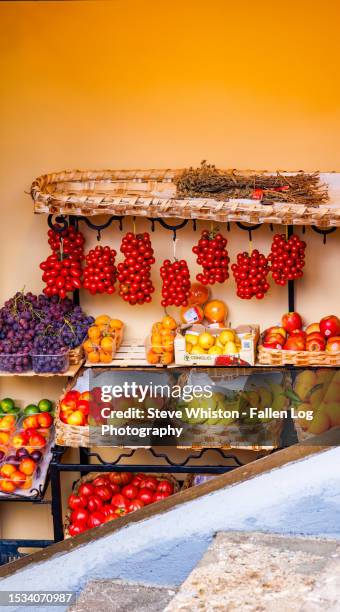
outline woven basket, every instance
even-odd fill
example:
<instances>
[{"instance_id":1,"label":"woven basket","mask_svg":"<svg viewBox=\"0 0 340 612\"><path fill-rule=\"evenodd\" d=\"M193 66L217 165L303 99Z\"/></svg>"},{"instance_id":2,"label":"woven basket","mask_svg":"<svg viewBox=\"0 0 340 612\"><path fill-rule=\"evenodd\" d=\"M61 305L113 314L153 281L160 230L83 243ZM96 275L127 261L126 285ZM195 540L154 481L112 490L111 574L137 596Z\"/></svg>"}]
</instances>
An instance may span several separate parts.
<instances>
[{"instance_id":1,"label":"woven basket","mask_svg":"<svg viewBox=\"0 0 340 612\"><path fill-rule=\"evenodd\" d=\"M70 365L77 365L82 362L82 361L84 357L84 353L82 345L79 345L78 347L69 350L69 361Z\"/></svg>"},{"instance_id":2,"label":"woven basket","mask_svg":"<svg viewBox=\"0 0 340 612\"><path fill-rule=\"evenodd\" d=\"M78 494L79 488L82 483L89 483L93 481L96 477L105 475L107 473L99 472L91 472L82 477L73 484L72 491L74 494ZM180 488L180 484L174 476L170 474L148 474L146 471L145 474L154 476L158 480L167 480L174 485L174 493L179 492ZM69 531L70 522L70 518L72 511L71 509L67 509L64 522L64 538L66 539L71 537ZM187 488L191 485L188 483L185 488Z\"/></svg>"},{"instance_id":3,"label":"woven basket","mask_svg":"<svg viewBox=\"0 0 340 612\"><path fill-rule=\"evenodd\" d=\"M178 446L178 448L190 448L195 450L199 450L203 448L218 448L222 450L229 450L233 448L250 450L255 451L276 449L280 444L283 425L283 419L275 419L267 423L263 423L252 428L243 425L236 421L227 426L223 425L213 425L195 424L186 426L185 433L190 437L197 440L197 442L188 446ZM216 369L204 368L195 370L207 374L213 381L218 384L219 380L231 380L240 376L250 375L249 369L235 368ZM181 386L186 385L190 372L186 371L179 377L178 382ZM283 373L283 383L287 389L290 385L290 375L287 373ZM174 425L179 427L183 426L183 422L176 418L172 419ZM261 371L261 368L254 368L254 371ZM231 439L231 443L226 440Z\"/></svg>"},{"instance_id":4,"label":"woven basket","mask_svg":"<svg viewBox=\"0 0 340 612\"><path fill-rule=\"evenodd\" d=\"M33 181L31 189L35 212L42 213L91 216L101 214L152 217L175 217L185 219L198 219L224 222L231 221L255 224L260 223L307 225L315 225L321 227L340 226L340 208L334 201L336 194L331 199L331 205L321 204L317 207L282 202L265 205L250 199L237 199L217 200L213 198L181 198L177 196L174 178L181 170L123 170L83 171L75 170L44 174Z\"/></svg>"},{"instance_id":5,"label":"woven basket","mask_svg":"<svg viewBox=\"0 0 340 612\"><path fill-rule=\"evenodd\" d=\"M90 442L89 425L81 426L70 425L62 422L60 419L60 403L67 392L74 388L78 377L83 373L81 369L77 375L68 382L59 399L56 406L55 422L56 438L56 444L61 446L80 447L88 447Z\"/></svg>"},{"instance_id":6,"label":"woven basket","mask_svg":"<svg viewBox=\"0 0 340 612\"><path fill-rule=\"evenodd\" d=\"M316 366L328 366L332 367L340 365L340 352L332 353L324 351L320 352L298 351L271 349L264 348L262 345L258 345L258 363L262 365L276 366L293 365L301 367Z\"/></svg>"}]
</instances>

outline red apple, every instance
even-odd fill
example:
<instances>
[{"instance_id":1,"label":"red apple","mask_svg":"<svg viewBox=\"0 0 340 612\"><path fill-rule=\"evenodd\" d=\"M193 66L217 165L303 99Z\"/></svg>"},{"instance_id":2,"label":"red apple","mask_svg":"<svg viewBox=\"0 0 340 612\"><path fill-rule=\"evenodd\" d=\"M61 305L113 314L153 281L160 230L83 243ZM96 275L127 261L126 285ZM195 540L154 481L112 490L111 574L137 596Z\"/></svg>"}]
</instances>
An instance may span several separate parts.
<instances>
[{"instance_id":1,"label":"red apple","mask_svg":"<svg viewBox=\"0 0 340 612\"><path fill-rule=\"evenodd\" d=\"M264 338L265 342L270 343L277 343L281 345L283 345L285 342L285 337L283 337L283 335L276 333L277 334L271 333L270 334L266 334Z\"/></svg>"},{"instance_id":2,"label":"red apple","mask_svg":"<svg viewBox=\"0 0 340 612\"><path fill-rule=\"evenodd\" d=\"M331 353L339 352L340 350L340 336L335 336L328 339L326 347L326 351L330 352Z\"/></svg>"},{"instance_id":3,"label":"red apple","mask_svg":"<svg viewBox=\"0 0 340 612\"><path fill-rule=\"evenodd\" d=\"M285 339L287 334L285 329L282 327L277 326L273 326L265 330L265 335L276 334L281 334Z\"/></svg>"},{"instance_id":4,"label":"red apple","mask_svg":"<svg viewBox=\"0 0 340 612\"><path fill-rule=\"evenodd\" d=\"M285 350L300 351L304 351L306 347L305 340L301 336L297 335L295 336L289 336L283 348Z\"/></svg>"},{"instance_id":5,"label":"red apple","mask_svg":"<svg viewBox=\"0 0 340 612\"><path fill-rule=\"evenodd\" d=\"M262 345L264 348L269 349L274 349L279 350L283 348L282 345L276 342L275 343L263 342Z\"/></svg>"},{"instance_id":6,"label":"red apple","mask_svg":"<svg viewBox=\"0 0 340 612\"><path fill-rule=\"evenodd\" d=\"M315 332L320 332L320 327L319 323L311 323L306 329L306 331L307 335L308 335Z\"/></svg>"},{"instance_id":7,"label":"red apple","mask_svg":"<svg viewBox=\"0 0 340 612\"><path fill-rule=\"evenodd\" d=\"M340 335L340 321L338 317L334 315L330 315L321 319L320 324L320 330L323 335L327 338L334 337Z\"/></svg>"},{"instance_id":8,"label":"red apple","mask_svg":"<svg viewBox=\"0 0 340 612\"><path fill-rule=\"evenodd\" d=\"M326 347L326 342L325 340L322 336L321 339L317 337L315 338L307 337L306 346L307 351L312 352L319 352L324 351ZM310 336L314 335L315 334L311 334Z\"/></svg>"},{"instance_id":9,"label":"red apple","mask_svg":"<svg viewBox=\"0 0 340 612\"><path fill-rule=\"evenodd\" d=\"M296 312L289 312L283 315L281 320L283 328L289 333L293 332L295 330L301 330L302 328L302 319L300 315Z\"/></svg>"}]
</instances>

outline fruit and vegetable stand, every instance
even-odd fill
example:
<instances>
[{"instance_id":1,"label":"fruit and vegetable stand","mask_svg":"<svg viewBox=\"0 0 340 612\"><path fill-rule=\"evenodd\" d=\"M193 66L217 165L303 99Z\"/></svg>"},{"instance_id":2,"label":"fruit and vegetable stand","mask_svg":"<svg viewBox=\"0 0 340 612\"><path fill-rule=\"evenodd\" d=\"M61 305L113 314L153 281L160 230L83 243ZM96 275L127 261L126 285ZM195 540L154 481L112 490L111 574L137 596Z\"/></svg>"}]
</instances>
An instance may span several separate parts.
<instances>
[{"instance_id":1,"label":"fruit and vegetable stand","mask_svg":"<svg viewBox=\"0 0 340 612\"><path fill-rule=\"evenodd\" d=\"M232 398L231 402L245 402L245 407L275 405L281 408L304 404L316 411L319 404L328 407L327 393L334 393L331 380L338 372L327 368L340 365L340 320L333 314L303 329L301 317L295 311L295 284L304 274L306 242L294 232L294 225L309 226L325 239L340 225L340 211L336 204L339 190L332 174L225 172L203 163L200 169L136 171L66 172L44 175L33 182L31 191L35 212L48 214L48 242L52 253L40 265L44 285L43 296L19 293L6 303L1 312L0 343L0 368L2 376L65 376L68 384L55 409L56 444L52 449L48 474L37 490L34 503L43 503L48 477L51 482L51 502L55 542L64 538L64 516L61 499L61 473L77 472L86 477L85 488L78 482L69 505L67 533L73 535L103 522L117 517L122 512L133 511L176 491L189 474L214 475L234 469L242 464L235 447L242 448L242 431L249 427L249 415L237 423L220 423L215 438L204 438L204 424L186 424L205 441L181 446L175 459L166 448L151 445L144 452L151 459L139 464L133 461L137 448L118 448L115 460L108 461L91 448L89 436L89 398L75 387L76 380L89 367L96 371L104 367L116 371L139 369L172 372L180 365L186 377L192 368L205 368L211 377L246 375L275 372L280 374L281 380L243 391ZM153 277L156 257L152 244L152 235L158 224L167 230L173 242L174 257L161 262L160 275L164 316L153 325L147 338L126 341L124 321L105 315L95 318L84 313L80 304L80 289L92 295L118 293L123 303L135 306L151 303L155 289ZM230 268L238 299L263 300L270 289L269 279L287 290L288 311L280 324L263 331L252 321L233 329L227 326L227 310L224 303L210 296L210 287L228 281ZM325 412L315 414L314 430L301 420L295 423L296 435L287 442L287 431L292 423L262 423L272 438L253 445L258 454L272 452L287 444L337 424L337 418ZM179 232L190 223L195 234L199 221L211 221L211 230L204 229L192 250L201 269L193 281L186 259L176 259L176 239ZM149 221L151 233L126 232L120 244L123 261L116 264L117 250L101 244L101 235L115 223L123 231L126 216L133 220L139 216ZM269 255L252 248L252 235L263 223L284 225L284 230L274 235ZM231 232L232 222L249 235L249 251L240 252L231 265L224 228ZM99 243L86 254L82 225L96 232ZM24 498L10 483L11 469L1 475L9 489L4 499L11 501ZM79 462L64 462L64 453L70 445L79 448ZM168 314L168 307L178 307L181 324ZM226 431L234 432L234 444L222 442ZM30 449L28 440L17 439L17 448ZM108 216L104 223L95 223L91 218L99 214ZM130 509L117 499L123 493L132 505ZM163 483L171 473L176 478L174 487ZM93 512L89 515L87 495L92 497ZM151 474L164 474L163 480L152 478ZM83 489L87 491L81 502L78 492ZM107 489L118 503L109 502ZM212 452L215 460L206 461L206 455ZM32 415L33 429L40 427ZM30 471L30 457L23 467ZM97 486L103 496L98 502ZM91 484L94 471L98 480Z\"/></svg>"}]
</instances>

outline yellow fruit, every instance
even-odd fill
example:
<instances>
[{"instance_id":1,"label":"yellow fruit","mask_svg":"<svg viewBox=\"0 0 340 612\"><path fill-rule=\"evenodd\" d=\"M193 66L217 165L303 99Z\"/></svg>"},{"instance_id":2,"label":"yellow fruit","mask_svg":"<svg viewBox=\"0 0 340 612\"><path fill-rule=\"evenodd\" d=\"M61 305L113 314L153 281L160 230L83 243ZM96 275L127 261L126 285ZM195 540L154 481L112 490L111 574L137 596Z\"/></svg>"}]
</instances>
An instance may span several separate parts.
<instances>
[{"instance_id":1,"label":"yellow fruit","mask_svg":"<svg viewBox=\"0 0 340 612\"><path fill-rule=\"evenodd\" d=\"M218 346L215 345L210 348L209 347L208 354L215 355L221 355L223 352L222 348Z\"/></svg>"},{"instance_id":2,"label":"yellow fruit","mask_svg":"<svg viewBox=\"0 0 340 612\"><path fill-rule=\"evenodd\" d=\"M200 345L196 345L192 348L191 353L191 355L202 354L206 354L206 352Z\"/></svg>"},{"instance_id":3,"label":"yellow fruit","mask_svg":"<svg viewBox=\"0 0 340 612\"><path fill-rule=\"evenodd\" d=\"M113 347L114 345L114 341L112 337L108 336L105 336L101 341L100 345L103 350L112 354Z\"/></svg>"},{"instance_id":4,"label":"yellow fruit","mask_svg":"<svg viewBox=\"0 0 340 612\"><path fill-rule=\"evenodd\" d=\"M234 341L235 337L235 334L233 330L223 330L218 337L218 339L224 346L227 342L231 341Z\"/></svg>"},{"instance_id":5,"label":"yellow fruit","mask_svg":"<svg viewBox=\"0 0 340 612\"><path fill-rule=\"evenodd\" d=\"M88 339L83 343L83 347L86 353L88 353L92 351L94 347L93 343Z\"/></svg>"},{"instance_id":6,"label":"yellow fruit","mask_svg":"<svg viewBox=\"0 0 340 612\"><path fill-rule=\"evenodd\" d=\"M92 351L88 353L87 358L90 363L99 363L100 359L100 355L98 351Z\"/></svg>"},{"instance_id":7,"label":"yellow fruit","mask_svg":"<svg viewBox=\"0 0 340 612\"><path fill-rule=\"evenodd\" d=\"M177 324L174 318L168 315L165 315L162 320L162 324L163 328L167 329L174 330L177 328Z\"/></svg>"},{"instance_id":8,"label":"yellow fruit","mask_svg":"<svg viewBox=\"0 0 340 612\"><path fill-rule=\"evenodd\" d=\"M110 317L107 315L104 314L97 317L96 316L95 323L94 323L96 326L107 325L110 323Z\"/></svg>"},{"instance_id":9,"label":"yellow fruit","mask_svg":"<svg viewBox=\"0 0 340 612\"><path fill-rule=\"evenodd\" d=\"M162 330L163 329L162 324L161 322L157 322L152 325L152 333L160 333Z\"/></svg>"},{"instance_id":10,"label":"yellow fruit","mask_svg":"<svg viewBox=\"0 0 340 612\"><path fill-rule=\"evenodd\" d=\"M224 354L229 355L238 353L238 350L236 346L235 342L229 341L225 344L224 349Z\"/></svg>"},{"instance_id":11,"label":"yellow fruit","mask_svg":"<svg viewBox=\"0 0 340 612\"><path fill-rule=\"evenodd\" d=\"M193 346L190 342L186 342L186 346L185 349L187 353L191 353L191 351L193 347Z\"/></svg>"},{"instance_id":12,"label":"yellow fruit","mask_svg":"<svg viewBox=\"0 0 340 612\"><path fill-rule=\"evenodd\" d=\"M331 427L331 423L326 413L318 412L313 416L313 421L309 421L308 431L311 433L316 434L320 434L326 431Z\"/></svg>"},{"instance_id":13,"label":"yellow fruit","mask_svg":"<svg viewBox=\"0 0 340 612\"><path fill-rule=\"evenodd\" d=\"M151 349L147 352L147 356L146 356L148 363L149 363L153 365L158 363L160 358L160 355L157 354Z\"/></svg>"},{"instance_id":14,"label":"yellow fruit","mask_svg":"<svg viewBox=\"0 0 340 612\"><path fill-rule=\"evenodd\" d=\"M95 341L93 342L98 342L100 339L100 335L101 335L99 327L95 325L91 326L90 326L88 330L88 337L89 339Z\"/></svg>"},{"instance_id":15,"label":"yellow fruit","mask_svg":"<svg viewBox=\"0 0 340 612\"><path fill-rule=\"evenodd\" d=\"M224 348L224 344L222 344L222 343L219 339L218 337L215 341L215 346L220 347L222 349L222 353Z\"/></svg>"},{"instance_id":16,"label":"yellow fruit","mask_svg":"<svg viewBox=\"0 0 340 612\"><path fill-rule=\"evenodd\" d=\"M105 363L111 363L112 359L112 354L111 352L109 353L102 350L101 350L99 354L100 360L100 362Z\"/></svg>"},{"instance_id":17,"label":"yellow fruit","mask_svg":"<svg viewBox=\"0 0 340 612\"><path fill-rule=\"evenodd\" d=\"M212 347L214 344L215 340L213 336L208 332L204 332L199 335L198 339L198 343L200 347L204 349L208 349Z\"/></svg>"},{"instance_id":18,"label":"yellow fruit","mask_svg":"<svg viewBox=\"0 0 340 612\"><path fill-rule=\"evenodd\" d=\"M117 319L111 319L109 324L109 328L112 330L118 330L122 329L124 324L123 323L121 320Z\"/></svg>"},{"instance_id":19,"label":"yellow fruit","mask_svg":"<svg viewBox=\"0 0 340 612\"><path fill-rule=\"evenodd\" d=\"M174 353L172 352L166 352L161 355L161 357L160 362L164 365L168 365L172 363L174 359Z\"/></svg>"},{"instance_id":20,"label":"yellow fruit","mask_svg":"<svg viewBox=\"0 0 340 612\"><path fill-rule=\"evenodd\" d=\"M198 342L198 337L200 337L196 334L187 333L186 335L185 333L185 340L193 345L196 345Z\"/></svg>"}]
</instances>

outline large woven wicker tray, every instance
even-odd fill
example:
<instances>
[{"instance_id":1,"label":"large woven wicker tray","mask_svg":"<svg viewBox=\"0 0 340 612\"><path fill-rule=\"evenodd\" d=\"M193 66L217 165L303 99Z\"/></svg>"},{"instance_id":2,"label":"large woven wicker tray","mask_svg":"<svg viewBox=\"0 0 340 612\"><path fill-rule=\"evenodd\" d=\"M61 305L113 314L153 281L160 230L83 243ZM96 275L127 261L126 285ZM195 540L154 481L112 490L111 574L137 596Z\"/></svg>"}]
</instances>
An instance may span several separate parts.
<instances>
[{"instance_id":1,"label":"large woven wicker tray","mask_svg":"<svg viewBox=\"0 0 340 612\"><path fill-rule=\"evenodd\" d=\"M34 180L31 187L31 194L34 201L34 211L40 213L82 215L89 216L101 214L142 216L147 217L175 217L185 219L194 219L211 220L222 222L230 221L254 223L313 225L321 227L340 226L340 182L338 173L330 173L320 174L320 180L328 185L329 202L316 207L282 202L265 205L251 199L236 199L220 200L196 197L184 198L178 197L173 180L180 170L120 170L84 171L74 170L52 173L43 175Z\"/></svg>"},{"instance_id":2,"label":"large woven wicker tray","mask_svg":"<svg viewBox=\"0 0 340 612\"><path fill-rule=\"evenodd\" d=\"M267 365L276 367L286 365L293 365L302 367L315 366L327 366L332 367L340 365L340 352L330 353L325 351L317 352L270 349L264 348L261 344L258 347L258 363L261 365Z\"/></svg>"}]
</instances>

